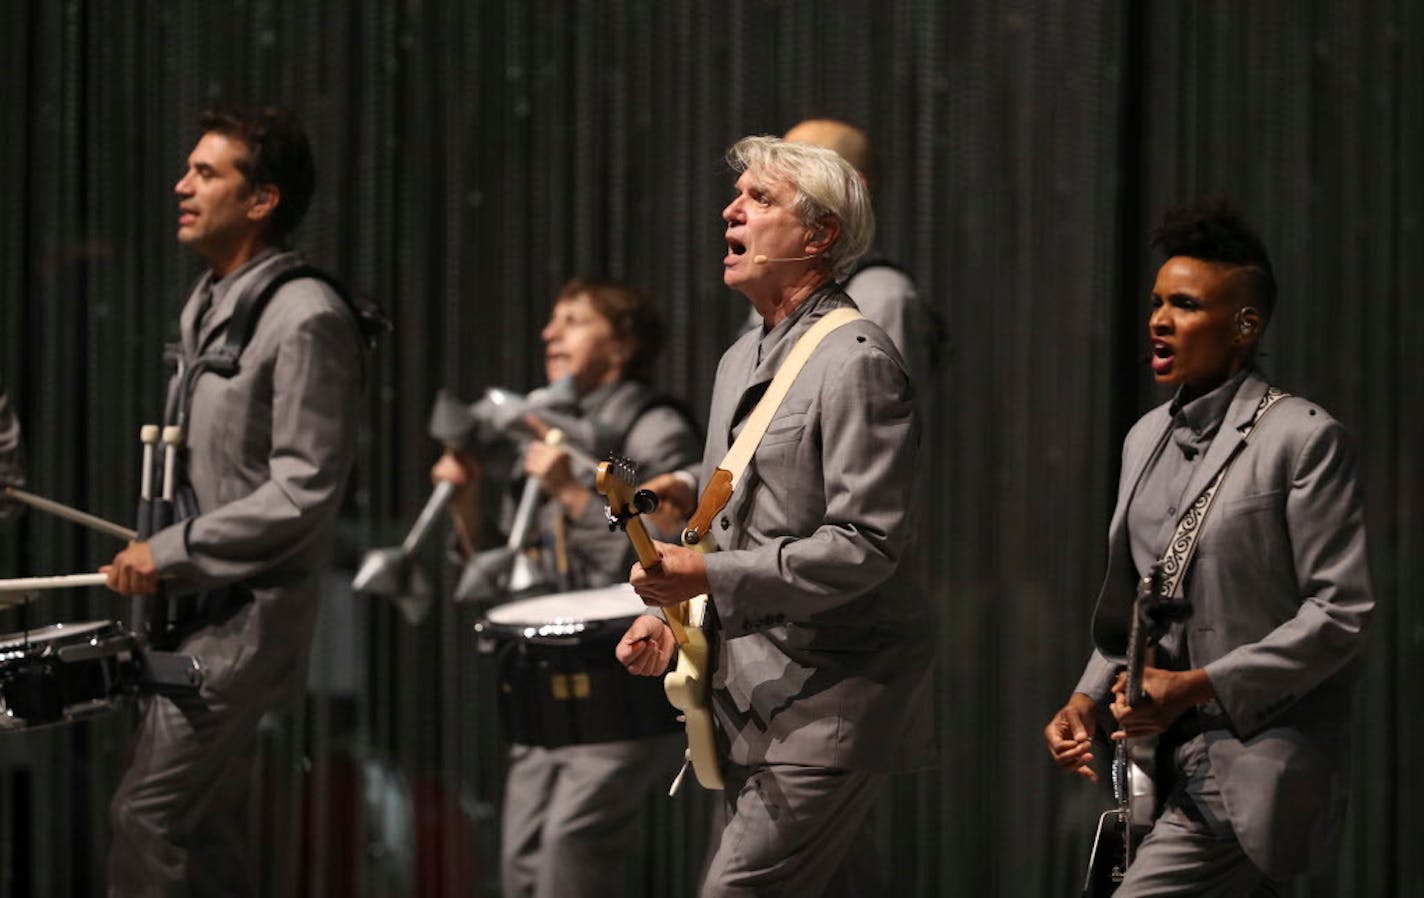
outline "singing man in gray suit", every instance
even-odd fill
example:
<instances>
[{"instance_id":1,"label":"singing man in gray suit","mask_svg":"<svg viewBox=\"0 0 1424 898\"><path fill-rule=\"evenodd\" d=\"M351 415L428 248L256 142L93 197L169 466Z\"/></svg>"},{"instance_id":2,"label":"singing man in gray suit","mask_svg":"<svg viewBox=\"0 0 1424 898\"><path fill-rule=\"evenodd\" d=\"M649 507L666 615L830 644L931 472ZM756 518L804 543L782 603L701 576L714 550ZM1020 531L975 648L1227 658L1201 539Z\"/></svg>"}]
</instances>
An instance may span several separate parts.
<instances>
[{"instance_id":1,"label":"singing man in gray suit","mask_svg":"<svg viewBox=\"0 0 1424 898\"><path fill-rule=\"evenodd\" d=\"M1148 329L1153 374L1157 382L1178 387L1172 400L1143 416L1125 438L1117 504L1109 528L1108 567L1093 619L1094 651L1072 697L1044 729L1048 747L1059 766L1092 780L1094 710L1111 701L1113 738L1159 735L1157 787L1166 802L1116 894L1120 897L1275 895L1284 880L1330 866L1346 805L1351 671L1374 605L1366 561L1365 527L1353 453L1342 425L1305 398L1287 397L1262 413L1247 437L1241 435L1266 397L1269 383L1254 364L1254 352L1275 307L1276 285L1265 246L1231 206L1218 199L1169 212L1152 241L1168 257L1156 276ZM1165 552L1178 522L1233 453L1237 453L1205 515L1183 588L1192 616L1170 627L1144 673L1145 702L1127 707L1121 672L1136 583Z\"/></svg>"},{"instance_id":2,"label":"singing man in gray suit","mask_svg":"<svg viewBox=\"0 0 1424 898\"><path fill-rule=\"evenodd\" d=\"M706 592L711 596L712 700L729 817L703 887L703 896L815 896L851 880L842 863L869 846L860 829L888 774L928 766L934 761L930 650L925 606L903 563L910 541L919 431L912 389L899 353L881 327L861 318L830 333L811 357L777 410L736 490L711 527L721 551L709 555L661 543L662 570L654 575L635 564L630 581L647 604L664 607ZM832 149L756 136L732 146L727 159L739 176L727 209L724 282L746 295L762 316L764 326L742 336L723 355L714 386L701 474L705 484L796 341L824 314L853 304L837 284L870 244L875 224L864 182ZM669 663L674 639L662 619L640 616L617 648L620 659L634 673L659 675ZM692 486L674 474L652 480L651 486L683 507L691 505Z\"/></svg>"},{"instance_id":3,"label":"singing man in gray suit","mask_svg":"<svg viewBox=\"0 0 1424 898\"><path fill-rule=\"evenodd\" d=\"M356 319L345 300L323 280L305 276L280 285L259 317L233 374L210 370L171 382L168 409L186 409L184 469L196 506L192 516L122 550L107 568L110 588L127 595L153 595L161 579L168 594L200 593L171 630L179 651L199 658L207 673L198 697L144 696L133 757L110 805L114 831L109 860L109 895L251 895L247 813L260 719L265 712L300 695L317 613L319 580L354 453L364 353ZM180 314L181 353L187 370L228 338L239 299L298 258L284 246L311 201L316 177L309 143L290 113L273 109L208 112L175 192L178 198L178 238L209 264Z\"/></svg>"}]
</instances>

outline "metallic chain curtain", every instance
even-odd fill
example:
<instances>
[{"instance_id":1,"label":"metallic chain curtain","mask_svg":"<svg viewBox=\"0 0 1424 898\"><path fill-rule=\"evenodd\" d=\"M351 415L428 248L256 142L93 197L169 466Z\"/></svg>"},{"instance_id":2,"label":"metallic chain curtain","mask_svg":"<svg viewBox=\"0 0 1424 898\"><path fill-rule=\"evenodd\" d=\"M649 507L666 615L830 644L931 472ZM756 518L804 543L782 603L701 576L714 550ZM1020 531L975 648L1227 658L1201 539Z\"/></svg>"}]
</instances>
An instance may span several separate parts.
<instances>
[{"instance_id":1,"label":"metallic chain curtain","mask_svg":"<svg viewBox=\"0 0 1424 898\"><path fill-rule=\"evenodd\" d=\"M719 285L720 211L730 187L719 154L733 139L822 113L863 123L885 156L879 245L911 271L952 334L928 396L931 512L920 536L938 615L941 767L899 780L876 814L878 843L905 895L1075 895L1091 822L1107 797L1054 771L1039 734L1084 660L1122 432L1156 397L1140 363L1146 290L1156 262L1143 248L1145 230L1167 206L1209 189L1238 195L1274 250L1284 298L1267 342L1269 369L1283 386L1318 399L1354 432L1366 481L1379 612L1363 668L1354 796L1340 877L1311 895L1424 895L1421 864L1424 736L1413 685L1424 681L1421 498L1424 313L1403 292L1424 279L1424 8L1410 0L1345 3L1112 2L511 0L352 0L114 3L19 0L0 6L0 122L0 368L18 395L36 490L122 521L133 516L137 427L159 412L161 351L197 262L173 243L173 183L207 102L281 102L304 116L318 152L319 193L300 240L311 256L384 305L398 324L372 365L359 467L342 528L345 566L366 546L396 543L426 496L433 448L422 432L435 389L529 388L539 377L537 334L556 286L577 272L607 272L654 288L671 324L660 380L699 408L745 304ZM442 602L422 624L343 590L349 571L332 575L304 714L273 715L263 730L257 861L270 894L380 896L493 894L502 763L489 659L476 651L472 612ZM127 715L0 738L0 895L100 895L108 797L121 770ZM706 795L650 800L630 855L629 895L691 895L710 805ZM108 541L31 513L0 536L0 576L92 569L116 548ZM0 611L0 627L123 616L110 595L49 595L27 611Z\"/></svg>"}]
</instances>

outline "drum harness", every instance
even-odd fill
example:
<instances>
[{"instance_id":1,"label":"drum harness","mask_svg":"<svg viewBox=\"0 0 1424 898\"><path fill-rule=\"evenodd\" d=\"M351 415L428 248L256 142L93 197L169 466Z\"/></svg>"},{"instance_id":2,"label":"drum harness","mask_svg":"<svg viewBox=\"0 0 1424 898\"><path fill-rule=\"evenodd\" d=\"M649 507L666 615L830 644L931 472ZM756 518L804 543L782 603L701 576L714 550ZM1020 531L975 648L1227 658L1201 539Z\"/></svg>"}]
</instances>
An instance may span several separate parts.
<instances>
[{"instance_id":1,"label":"drum harness","mask_svg":"<svg viewBox=\"0 0 1424 898\"><path fill-rule=\"evenodd\" d=\"M229 379L240 371L240 357L254 335L258 322L270 301L280 288L293 280L314 279L326 284L338 295L354 317L364 349L373 348L378 335L393 328L388 318L374 304L358 304L336 279L293 254L269 265L263 273L243 286L221 340L209 350L199 346L197 357L189 364L180 342L165 347L165 361L174 366L175 388L165 404L163 497L140 502L139 519L141 540L167 526L196 517L200 512L196 495L186 476L186 433L194 390L199 377L208 372ZM254 598L251 589L235 584L198 593L191 597L163 599L159 597L137 597L132 607L132 629L153 646L166 650L177 646L187 635L210 623L224 620ZM194 323L199 328L211 304L205 304ZM145 482L153 471L145 461ZM362 353L362 379L364 384L366 359ZM149 651L149 657L168 653Z\"/></svg>"}]
</instances>

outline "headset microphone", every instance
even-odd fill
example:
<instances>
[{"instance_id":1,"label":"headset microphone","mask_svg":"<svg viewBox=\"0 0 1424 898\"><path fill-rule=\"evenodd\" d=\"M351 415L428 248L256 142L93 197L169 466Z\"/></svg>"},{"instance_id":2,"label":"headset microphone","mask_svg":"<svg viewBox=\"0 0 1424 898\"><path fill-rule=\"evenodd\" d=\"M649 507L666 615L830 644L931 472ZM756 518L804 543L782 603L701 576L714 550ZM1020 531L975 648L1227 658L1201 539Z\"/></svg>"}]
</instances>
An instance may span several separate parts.
<instances>
[{"instance_id":1,"label":"headset microphone","mask_svg":"<svg viewBox=\"0 0 1424 898\"><path fill-rule=\"evenodd\" d=\"M764 264L770 262L781 262L800 261L815 258L815 254L806 255L799 257L772 258L758 253L753 259L754 264Z\"/></svg>"}]
</instances>

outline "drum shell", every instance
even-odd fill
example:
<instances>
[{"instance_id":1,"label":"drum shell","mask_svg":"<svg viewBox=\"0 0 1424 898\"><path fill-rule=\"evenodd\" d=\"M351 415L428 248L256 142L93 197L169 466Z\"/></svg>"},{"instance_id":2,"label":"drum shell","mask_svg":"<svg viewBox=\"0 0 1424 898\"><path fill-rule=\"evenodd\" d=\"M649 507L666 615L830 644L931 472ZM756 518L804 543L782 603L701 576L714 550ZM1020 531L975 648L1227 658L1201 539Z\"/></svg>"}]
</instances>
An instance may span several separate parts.
<instances>
[{"instance_id":1,"label":"drum shell","mask_svg":"<svg viewBox=\"0 0 1424 898\"><path fill-rule=\"evenodd\" d=\"M510 742L551 748L567 745L643 738L680 731L676 710L666 701L661 678L637 676L626 671L615 657L615 646L633 618L627 618L595 631L564 637L513 636L506 633L497 641L498 709L502 732Z\"/></svg>"},{"instance_id":2,"label":"drum shell","mask_svg":"<svg viewBox=\"0 0 1424 898\"><path fill-rule=\"evenodd\" d=\"M110 710L129 692L135 676L134 643L123 626L113 622L85 622L80 624L56 625L30 633L0 637L0 728L32 727L82 718Z\"/></svg>"}]
</instances>

